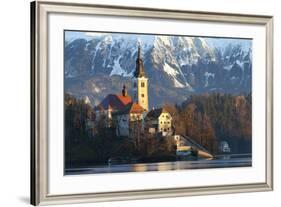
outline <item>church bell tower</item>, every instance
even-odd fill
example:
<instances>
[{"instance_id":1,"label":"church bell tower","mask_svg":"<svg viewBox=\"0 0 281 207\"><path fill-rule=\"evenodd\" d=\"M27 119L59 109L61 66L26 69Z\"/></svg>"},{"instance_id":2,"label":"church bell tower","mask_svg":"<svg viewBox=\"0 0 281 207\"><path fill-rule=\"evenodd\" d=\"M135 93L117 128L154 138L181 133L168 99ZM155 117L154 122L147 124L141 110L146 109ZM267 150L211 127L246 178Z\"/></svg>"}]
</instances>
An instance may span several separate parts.
<instances>
[{"instance_id":1,"label":"church bell tower","mask_svg":"<svg viewBox=\"0 0 281 207\"><path fill-rule=\"evenodd\" d=\"M143 61L141 55L141 48L139 44L138 49L138 56L136 62L136 69L134 73L133 81L133 85L134 97L133 96L134 102L135 102L142 106L145 111L147 112L149 111L148 94L148 79L145 75Z\"/></svg>"}]
</instances>

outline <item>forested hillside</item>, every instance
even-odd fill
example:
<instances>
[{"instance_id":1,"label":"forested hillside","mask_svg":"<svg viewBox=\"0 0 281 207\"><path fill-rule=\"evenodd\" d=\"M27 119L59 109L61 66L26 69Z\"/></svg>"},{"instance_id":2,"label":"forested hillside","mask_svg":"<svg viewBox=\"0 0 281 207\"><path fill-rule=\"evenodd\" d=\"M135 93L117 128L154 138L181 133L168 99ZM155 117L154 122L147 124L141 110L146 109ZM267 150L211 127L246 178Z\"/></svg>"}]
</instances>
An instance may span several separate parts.
<instances>
[{"instance_id":1,"label":"forested hillside","mask_svg":"<svg viewBox=\"0 0 281 207\"><path fill-rule=\"evenodd\" d=\"M65 156L66 166L75 166L93 164L105 164L110 157L137 158L145 162L158 161L165 158L166 161L175 159L175 150L174 145L169 138L154 137L144 133L141 134L141 142L138 146L133 139L121 139L117 137L114 128L106 128L101 119L95 123L95 113L92 107L83 100L79 100L72 96L66 93L65 98ZM231 153L251 153L252 135L252 101L251 94L235 96L235 95L214 93L209 95L196 95L188 97L183 103L176 105L171 105L167 104L163 106L172 116L174 134L179 134L188 136L202 145L215 155L219 153L218 148L220 141L226 141L230 144ZM89 127L89 123L95 125Z\"/></svg>"},{"instance_id":2,"label":"forested hillside","mask_svg":"<svg viewBox=\"0 0 281 207\"><path fill-rule=\"evenodd\" d=\"M214 153L217 151L218 142L223 141L227 141L230 145L232 149L232 153L247 153L251 152L252 128L252 101L251 94L237 96L228 94L212 93L214 94L198 95L191 96L185 101L182 104L174 106L167 105L165 106L173 116L173 124L177 133L186 135L197 141Z\"/></svg>"}]
</instances>

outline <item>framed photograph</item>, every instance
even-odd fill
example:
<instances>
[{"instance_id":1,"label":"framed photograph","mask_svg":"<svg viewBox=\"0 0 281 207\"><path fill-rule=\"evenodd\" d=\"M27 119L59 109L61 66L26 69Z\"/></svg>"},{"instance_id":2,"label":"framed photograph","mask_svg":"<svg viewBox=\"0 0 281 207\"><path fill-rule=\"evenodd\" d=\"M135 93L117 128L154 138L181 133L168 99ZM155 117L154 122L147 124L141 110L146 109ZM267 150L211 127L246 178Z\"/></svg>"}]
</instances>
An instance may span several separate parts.
<instances>
[{"instance_id":1,"label":"framed photograph","mask_svg":"<svg viewBox=\"0 0 281 207\"><path fill-rule=\"evenodd\" d=\"M196 11L172 10L52 2L36 1L31 4L31 205L46 204L75 203L214 194L261 191L273 190L273 17L256 15L215 13Z\"/></svg>"}]
</instances>

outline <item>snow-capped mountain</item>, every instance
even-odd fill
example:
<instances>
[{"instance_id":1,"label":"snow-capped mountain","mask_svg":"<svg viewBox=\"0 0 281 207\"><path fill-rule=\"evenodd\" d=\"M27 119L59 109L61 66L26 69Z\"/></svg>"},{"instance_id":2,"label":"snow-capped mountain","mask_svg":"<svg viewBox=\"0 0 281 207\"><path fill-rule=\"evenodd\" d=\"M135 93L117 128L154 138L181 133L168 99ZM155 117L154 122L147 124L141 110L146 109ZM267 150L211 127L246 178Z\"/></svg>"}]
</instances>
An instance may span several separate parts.
<instances>
[{"instance_id":1,"label":"snow-capped mountain","mask_svg":"<svg viewBox=\"0 0 281 207\"><path fill-rule=\"evenodd\" d=\"M134 70L138 44L141 44L145 70L146 75L149 79L149 84L150 106L156 106L165 102L170 103L181 102L191 93L213 92L216 91L233 93L250 92L251 88L252 53L250 40L229 40L224 44L216 44L213 38L173 36L133 35L132 34L107 34L96 36L83 36L65 40L65 81L66 91L80 97L87 95L91 99L92 103L97 103L105 96L109 93L118 93L124 83L130 88L130 86Z\"/></svg>"}]
</instances>

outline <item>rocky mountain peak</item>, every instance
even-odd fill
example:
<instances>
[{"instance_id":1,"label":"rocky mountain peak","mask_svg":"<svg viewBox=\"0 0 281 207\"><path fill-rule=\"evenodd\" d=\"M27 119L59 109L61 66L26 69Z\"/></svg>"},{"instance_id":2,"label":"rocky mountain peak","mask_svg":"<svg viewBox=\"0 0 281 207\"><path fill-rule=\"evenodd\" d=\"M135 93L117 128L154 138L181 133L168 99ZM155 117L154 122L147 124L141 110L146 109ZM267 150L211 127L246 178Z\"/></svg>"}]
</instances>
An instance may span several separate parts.
<instances>
[{"instance_id":1,"label":"rocky mountain peak","mask_svg":"<svg viewBox=\"0 0 281 207\"><path fill-rule=\"evenodd\" d=\"M252 52L250 40L234 40L198 37L178 36L165 36L118 34L107 34L98 36L77 38L65 42L65 74L66 90L82 97L86 95L91 99L91 97L103 97L109 91L114 92L120 85L115 81L125 82L129 82L134 73L137 55L137 49L139 42L141 43L145 72L149 79L151 92L158 94L158 100L152 101L152 104L156 105L166 97L167 101L174 99L178 100L183 99L190 93L215 92L239 93L251 91ZM97 86L101 84L99 81L104 79L108 80L103 84L108 84L105 90L101 87L93 89L87 85L93 85ZM94 92L98 90L98 94Z\"/></svg>"}]
</instances>

